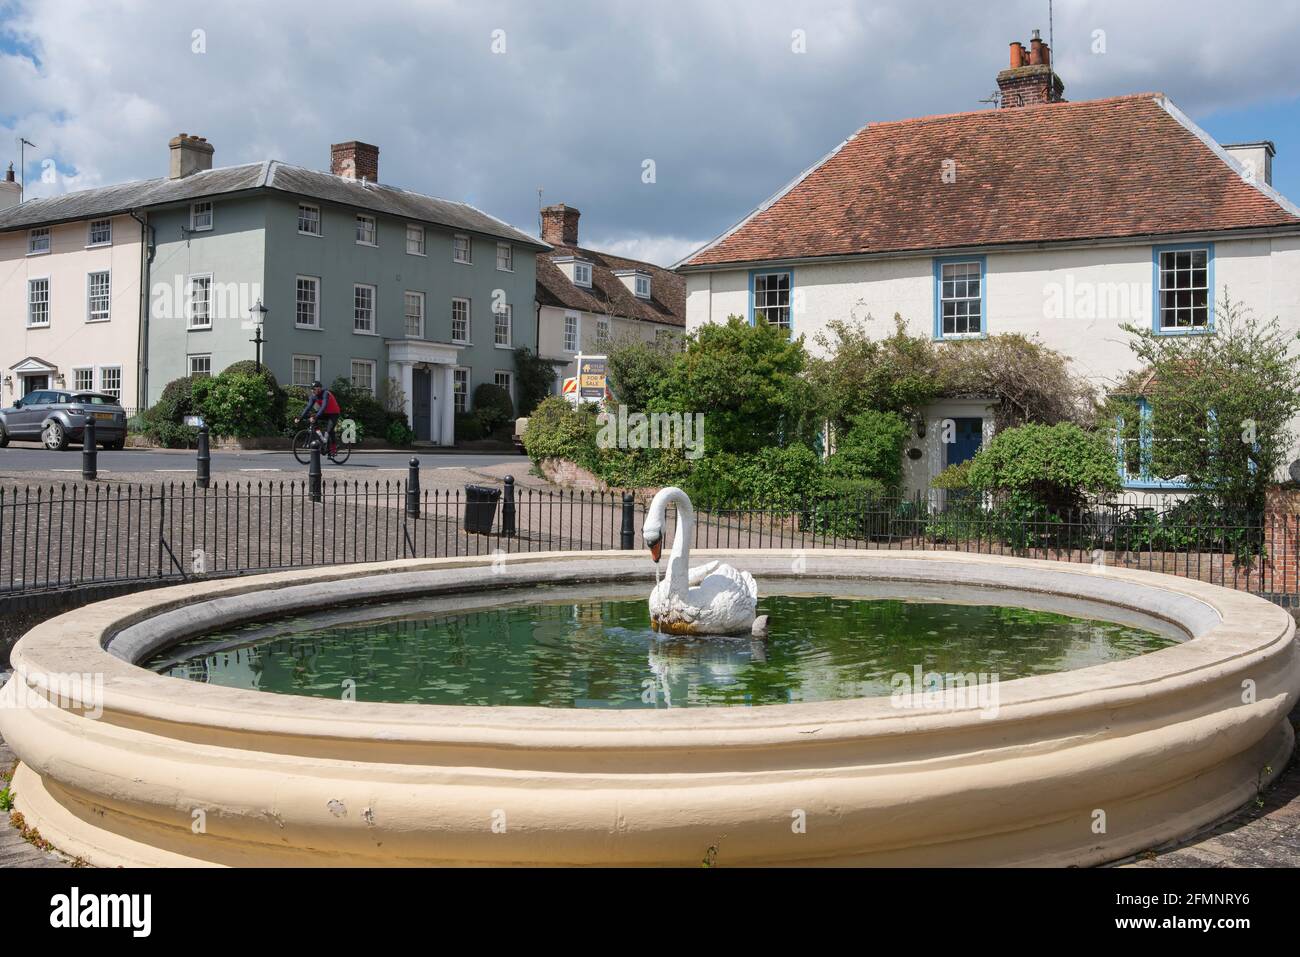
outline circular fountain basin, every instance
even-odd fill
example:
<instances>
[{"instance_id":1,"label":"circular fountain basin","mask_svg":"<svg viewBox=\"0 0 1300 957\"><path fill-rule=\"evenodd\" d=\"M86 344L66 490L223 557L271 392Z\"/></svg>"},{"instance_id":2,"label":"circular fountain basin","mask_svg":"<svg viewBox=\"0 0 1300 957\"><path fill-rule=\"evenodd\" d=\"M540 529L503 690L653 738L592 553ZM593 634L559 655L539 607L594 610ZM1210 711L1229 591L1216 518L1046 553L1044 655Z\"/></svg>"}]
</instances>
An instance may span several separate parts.
<instances>
[{"instance_id":1,"label":"circular fountain basin","mask_svg":"<svg viewBox=\"0 0 1300 957\"><path fill-rule=\"evenodd\" d=\"M1196 830L1244 804L1285 765L1294 741L1287 716L1300 692L1300 662L1291 615L1263 599L1202 583L1134 570L942 552L834 551L727 551L702 552L753 572L761 587L797 576L799 592L1036 609L1165 635L1167 647L1130 657L967 688L918 659L917 685L869 696L723 707L562 707L417 704L279 694L184 680L147 670L193 638L240 634L250 623L326 611L358 622L404 600L452 614L493 605L648 593L654 574L640 552L521 554L505 558L414 560L195 583L105 601L42 623L16 645L0 730L22 761L13 781L18 808L57 847L99 865L701 864L1060 865L1107 862Z\"/></svg>"}]
</instances>

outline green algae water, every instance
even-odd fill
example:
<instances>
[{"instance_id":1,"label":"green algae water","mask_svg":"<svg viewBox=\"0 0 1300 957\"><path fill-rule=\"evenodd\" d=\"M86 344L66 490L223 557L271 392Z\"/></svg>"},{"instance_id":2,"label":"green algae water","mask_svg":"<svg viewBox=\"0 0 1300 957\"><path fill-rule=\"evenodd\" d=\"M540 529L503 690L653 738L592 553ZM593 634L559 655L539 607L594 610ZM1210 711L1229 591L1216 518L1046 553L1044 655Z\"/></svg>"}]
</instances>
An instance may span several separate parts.
<instances>
[{"instance_id":1,"label":"green algae water","mask_svg":"<svg viewBox=\"0 0 1300 957\"><path fill-rule=\"evenodd\" d=\"M637 708L751 706L890 695L894 676L919 672L995 674L999 681L1077 669L1133 657L1177 643L1178 637L1147 628L1018 607L824 595L774 596L760 598L759 613L771 616L767 641L738 638L688 639L662 636L650 630L646 598L507 604L468 612L414 613L402 605L367 607L364 621L330 621L328 614L261 623L176 644L145 664L159 673L196 682L274 693L365 701L455 705L569 708Z\"/></svg>"}]
</instances>

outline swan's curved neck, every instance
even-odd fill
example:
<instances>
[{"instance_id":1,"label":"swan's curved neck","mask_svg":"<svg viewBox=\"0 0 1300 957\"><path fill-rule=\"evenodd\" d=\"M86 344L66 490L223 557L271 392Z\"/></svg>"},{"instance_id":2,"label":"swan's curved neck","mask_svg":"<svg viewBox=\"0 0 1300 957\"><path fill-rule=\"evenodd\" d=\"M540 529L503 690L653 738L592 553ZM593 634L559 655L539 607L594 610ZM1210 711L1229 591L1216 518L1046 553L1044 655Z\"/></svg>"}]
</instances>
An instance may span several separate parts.
<instances>
[{"instance_id":1,"label":"swan's curved neck","mask_svg":"<svg viewBox=\"0 0 1300 957\"><path fill-rule=\"evenodd\" d=\"M657 514L658 524L662 525L668 503L672 502L677 508L674 542L668 561L668 575L670 592L684 595L688 589L689 552L694 530L693 508L687 495L678 488L663 489L656 497L654 503Z\"/></svg>"}]
</instances>

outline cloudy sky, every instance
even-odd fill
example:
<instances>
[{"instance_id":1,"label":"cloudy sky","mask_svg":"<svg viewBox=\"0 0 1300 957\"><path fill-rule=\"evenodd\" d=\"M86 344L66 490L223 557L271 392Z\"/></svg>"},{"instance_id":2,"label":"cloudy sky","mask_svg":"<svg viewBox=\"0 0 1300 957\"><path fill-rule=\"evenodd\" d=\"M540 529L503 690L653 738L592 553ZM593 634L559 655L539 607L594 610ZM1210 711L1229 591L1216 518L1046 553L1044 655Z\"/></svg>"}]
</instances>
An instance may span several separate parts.
<instances>
[{"instance_id":1,"label":"cloudy sky","mask_svg":"<svg viewBox=\"0 0 1300 957\"><path fill-rule=\"evenodd\" d=\"M866 122L986 108L1010 41L1048 27L1048 0L991 4L929 0L688 0L368 0L343 4L330 0L0 0L0 162L16 159L19 134L38 145L25 158L30 197L166 174L168 138L181 131L208 137L218 166L272 158L327 169L329 143L357 138L379 145L381 181L474 204L526 230L535 231L538 196L582 209L582 244L667 264L711 239ZM1202 0L1057 0L1054 21L1056 64L1070 100L1161 90L1222 143L1270 138L1277 144L1274 184L1294 200L1300 195L1300 2Z\"/></svg>"}]
</instances>

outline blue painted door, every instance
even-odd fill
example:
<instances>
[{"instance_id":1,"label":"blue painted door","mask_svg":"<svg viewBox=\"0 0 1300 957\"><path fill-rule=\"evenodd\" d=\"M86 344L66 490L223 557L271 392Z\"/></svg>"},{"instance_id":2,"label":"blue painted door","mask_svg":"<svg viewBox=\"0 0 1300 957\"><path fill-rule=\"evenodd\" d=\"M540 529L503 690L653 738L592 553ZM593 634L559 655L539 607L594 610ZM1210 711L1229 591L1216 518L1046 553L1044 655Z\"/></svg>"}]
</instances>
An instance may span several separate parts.
<instances>
[{"instance_id":1,"label":"blue painted door","mask_svg":"<svg viewBox=\"0 0 1300 957\"><path fill-rule=\"evenodd\" d=\"M946 444L946 465L959 464L972 458L980 448L982 443L982 418L976 417L954 419L956 428L953 442Z\"/></svg>"}]
</instances>

